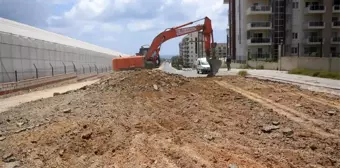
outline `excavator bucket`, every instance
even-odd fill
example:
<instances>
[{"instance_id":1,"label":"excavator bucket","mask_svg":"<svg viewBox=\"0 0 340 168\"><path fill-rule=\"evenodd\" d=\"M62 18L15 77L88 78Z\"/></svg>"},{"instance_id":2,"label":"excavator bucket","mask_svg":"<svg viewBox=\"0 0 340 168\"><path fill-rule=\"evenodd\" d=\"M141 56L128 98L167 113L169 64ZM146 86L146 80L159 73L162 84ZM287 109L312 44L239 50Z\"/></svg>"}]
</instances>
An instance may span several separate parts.
<instances>
[{"instance_id":1,"label":"excavator bucket","mask_svg":"<svg viewBox=\"0 0 340 168\"><path fill-rule=\"evenodd\" d=\"M216 75L221 67L222 63L222 61L218 59L208 59L208 62L210 66L210 72L209 72L207 77L212 77Z\"/></svg>"}]
</instances>

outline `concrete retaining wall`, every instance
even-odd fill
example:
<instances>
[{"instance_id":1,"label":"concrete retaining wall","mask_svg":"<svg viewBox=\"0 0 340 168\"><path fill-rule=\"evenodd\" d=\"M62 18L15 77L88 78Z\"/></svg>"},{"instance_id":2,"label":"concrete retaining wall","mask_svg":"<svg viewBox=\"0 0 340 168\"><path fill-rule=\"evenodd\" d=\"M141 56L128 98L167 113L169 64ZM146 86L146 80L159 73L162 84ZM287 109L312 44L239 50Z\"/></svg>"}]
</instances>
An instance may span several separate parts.
<instances>
[{"instance_id":1,"label":"concrete retaining wall","mask_svg":"<svg viewBox=\"0 0 340 168\"><path fill-rule=\"evenodd\" d=\"M290 56L286 57L282 57L281 60L281 70L291 70L297 68L301 68L313 70L319 70L336 72L340 72L340 58L335 58L315 57L301 57L293 56Z\"/></svg>"},{"instance_id":2,"label":"concrete retaining wall","mask_svg":"<svg viewBox=\"0 0 340 168\"><path fill-rule=\"evenodd\" d=\"M258 69L261 66L263 66L263 69L273 70L277 70L278 68L278 64L277 62L273 62L257 61L248 61L248 64L250 67Z\"/></svg>"}]
</instances>

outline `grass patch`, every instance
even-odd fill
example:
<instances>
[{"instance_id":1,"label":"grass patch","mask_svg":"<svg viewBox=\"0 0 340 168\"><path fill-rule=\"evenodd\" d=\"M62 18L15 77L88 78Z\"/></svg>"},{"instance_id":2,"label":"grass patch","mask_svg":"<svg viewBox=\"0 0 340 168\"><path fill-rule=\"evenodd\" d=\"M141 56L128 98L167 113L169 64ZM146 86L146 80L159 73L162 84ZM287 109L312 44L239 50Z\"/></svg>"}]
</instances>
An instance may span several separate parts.
<instances>
[{"instance_id":1,"label":"grass patch","mask_svg":"<svg viewBox=\"0 0 340 168\"><path fill-rule=\"evenodd\" d=\"M239 71L238 74L239 76L246 77L248 74L248 72L243 70L241 71Z\"/></svg>"},{"instance_id":2,"label":"grass patch","mask_svg":"<svg viewBox=\"0 0 340 168\"><path fill-rule=\"evenodd\" d=\"M335 79L340 80L340 72L336 72L320 71L315 70L301 69L294 69L290 71L287 73L292 74L296 74L309 76L325 78Z\"/></svg>"}]
</instances>

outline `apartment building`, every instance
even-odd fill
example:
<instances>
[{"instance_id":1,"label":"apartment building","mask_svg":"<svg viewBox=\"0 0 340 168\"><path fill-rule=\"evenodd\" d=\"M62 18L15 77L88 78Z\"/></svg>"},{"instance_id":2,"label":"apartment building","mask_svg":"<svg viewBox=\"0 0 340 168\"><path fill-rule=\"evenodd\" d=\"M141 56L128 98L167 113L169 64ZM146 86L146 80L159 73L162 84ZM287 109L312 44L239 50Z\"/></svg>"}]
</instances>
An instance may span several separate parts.
<instances>
[{"instance_id":1,"label":"apartment building","mask_svg":"<svg viewBox=\"0 0 340 168\"><path fill-rule=\"evenodd\" d=\"M215 50L215 55L219 58L225 58L227 55L227 43L217 43Z\"/></svg>"},{"instance_id":2,"label":"apartment building","mask_svg":"<svg viewBox=\"0 0 340 168\"><path fill-rule=\"evenodd\" d=\"M203 37L202 33L198 32L193 32L195 33L191 33L185 36L179 44L179 52L180 56L183 60L184 67L193 67L196 60L201 57L205 57L203 38Z\"/></svg>"},{"instance_id":3,"label":"apartment building","mask_svg":"<svg viewBox=\"0 0 340 168\"><path fill-rule=\"evenodd\" d=\"M229 4L229 10L228 49L228 55L230 54L233 59L240 60L254 59L259 60L277 60L279 55L290 56L307 56L330 57L340 57L340 0L224 0L224 4Z\"/></svg>"}]
</instances>

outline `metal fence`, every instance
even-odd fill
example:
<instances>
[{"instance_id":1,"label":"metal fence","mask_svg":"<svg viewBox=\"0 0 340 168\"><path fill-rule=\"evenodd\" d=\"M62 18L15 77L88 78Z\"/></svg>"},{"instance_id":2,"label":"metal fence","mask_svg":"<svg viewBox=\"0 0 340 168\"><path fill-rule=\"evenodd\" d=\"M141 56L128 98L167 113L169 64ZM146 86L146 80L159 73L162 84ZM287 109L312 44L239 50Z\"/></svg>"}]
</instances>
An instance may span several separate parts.
<instances>
[{"instance_id":1,"label":"metal fence","mask_svg":"<svg viewBox=\"0 0 340 168\"><path fill-rule=\"evenodd\" d=\"M21 80L50 76L72 73L82 74L96 72L105 72L112 69L112 58L117 56L102 53L60 44L15 35L6 33L0 32L0 83L20 81Z\"/></svg>"}]
</instances>

